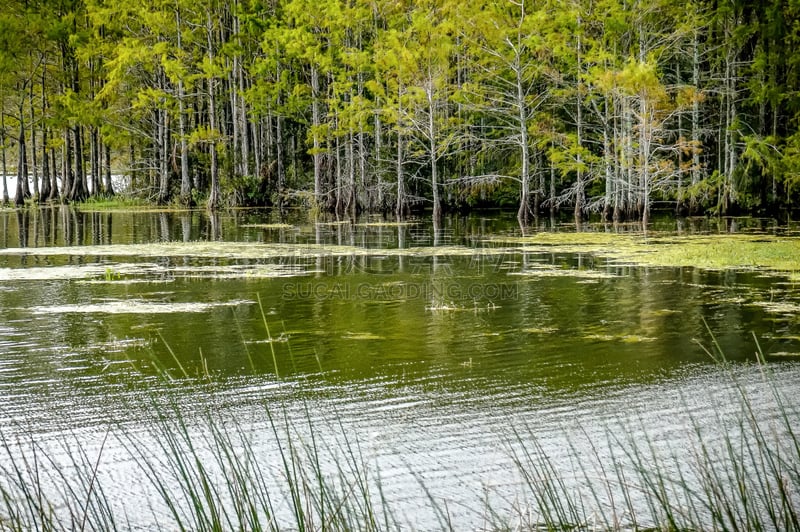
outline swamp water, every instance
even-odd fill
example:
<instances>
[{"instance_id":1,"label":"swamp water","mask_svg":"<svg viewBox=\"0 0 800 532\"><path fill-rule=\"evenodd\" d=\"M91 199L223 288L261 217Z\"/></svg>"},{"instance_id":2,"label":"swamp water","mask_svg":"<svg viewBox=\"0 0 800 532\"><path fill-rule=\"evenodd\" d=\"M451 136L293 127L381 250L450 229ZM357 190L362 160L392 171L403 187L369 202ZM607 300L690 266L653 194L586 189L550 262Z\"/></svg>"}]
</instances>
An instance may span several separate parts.
<instances>
[{"instance_id":1,"label":"swamp water","mask_svg":"<svg viewBox=\"0 0 800 532\"><path fill-rule=\"evenodd\" d=\"M712 448L742 429L740 392L745 390L756 417L768 423L782 412L798 418L800 371L800 286L785 272L654 267L569 247L527 246L512 218L493 215L446 219L436 231L426 218L395 225L373 218L352 222L310 223L299 215L281 219L264 212L242 211L211 216L203 212L85 212L58 208L0 212L0 427L6 442L4 459L33 448L64 472L43 489L64 493L78 446L97 467L97 481L125 529L170 523L170 514L130 447L151 455L150 474L164 468L165 445L154 425L178 409L200 455L214 456L207 415L236 427L275 484L274 500L278 517L293 513L280 487L285 473L275 435L287 429L298 442L314 441L335 455L349 446L356 446L360 470L378 485L400 528L438 529L448 520L459 530L538 521L518 459L525 452L546 455L569 491L588 498L586 516L618 512L588 485L625 460L621 447L641 441L666 468L679 467L698 453L698 437ZM710 360L716 345L734 365L723 371ZM772 374L767 385L754 355L760 346ZM343 466L334 456L319 466L335 476ZM776 409L772 385L787 403ZM668 220L662 229L674 232L679 226ZM276 430L264 410L280 419Z\"/></svg>"}]
</instances>

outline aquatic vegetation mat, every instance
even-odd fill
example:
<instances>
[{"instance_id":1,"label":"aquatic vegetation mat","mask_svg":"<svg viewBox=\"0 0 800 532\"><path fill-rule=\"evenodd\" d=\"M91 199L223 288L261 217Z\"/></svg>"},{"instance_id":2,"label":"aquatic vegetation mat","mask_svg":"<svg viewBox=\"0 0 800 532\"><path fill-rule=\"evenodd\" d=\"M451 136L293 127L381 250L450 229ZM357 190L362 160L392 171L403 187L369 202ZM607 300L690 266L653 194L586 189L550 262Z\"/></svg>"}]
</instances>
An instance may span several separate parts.
<instances>
[{"instance_id":1,"label":"aquatic vegetation mat","mask_svg":"<svg viewBox=\"0 0 800 532\"><path fill-rule=\"evenodd\" d=\"M204 241L62 247L16 248L0 250L0 257L85 257L97 259L122 258L151 259L185 258L241 261L260 261L262 265L216 266L217 270L192 266L167 268L174 276L265 277L306 274L304 267L295 267L264 265L264 261L310 260L331 257L472 257L477 259L499 257L497 268L519 275L535 277L556 276L580 277L587 281L613 278L618 275L609 268L638 267L690 267L775 272L788 276L790 282L796 282L800 271L800 239L765 235L696 235L680 236L602 233L539 233L529 237L505 237L481 241L477 247L454 245L378 249L344 245ZM106 274L102 266L82 265L83 273L67 269L49 270L31 268L27 271L0 268L0 279L83 278ZM563 265L520 263L509 258L521 255L550 257L557 255L589 256L601 259L579 268ZM131 273L130 268L146 268L128 265L120 268L120 274Z\"/></svg>"},{"instance_id":2,"label":"aquatic vegetation mat","mask_svg":"<svg viewBox=\"0 0 800 532\"><path fill-rule=\"evenodd\" d=\"M38 306L32 307L28 310L35 314L65 314L69 313L90 314L146 314L185 313L198 313L221 307L228 307L253 304L253 301L241 300L218 302L187 302L179 303L151 302L133 299L123 299L119 300L107 301L93 303L66 305Z\"/></svg>"},{"instance_id":3,"label":"aquatic vegetation mat","mask_svg":"<svg viewBox=\"0 0 800 532\"><path fill-rule=\"evenodd\" d=\"M66 266L42 266L22 268L0 268L0 281L33 281L56 280L74 280L81 283L100 284L104 283L123 284L170 282L177 278L200 279L254 279L291 277L305 275L314 271L302 265L286 264L250 264L204 265L189 266L149 263L119 263L115 262L72 265Z\"/></svg>"},{"instance_id":4,"label":"aquatic vegetation mat","mask_svg":"<svg viewBox=\"0 0 800 532\"><path fill-rule=\"evenodd\" d=\"M398 221L394 222L368 222L353 224L357 227L363 227L378 228L383 227L390 228L405 227L419 225L421 222L405 221Z\"/></svg>"},{"instance_id":5,"label":"aquatic vegetation mat","mask_svg":"<svg viewBox=\"0 0 800 532\"><path fill-rule=\"evenodd\" d=\"M765 269L792 272L800 271L800 239L795 238L753 234L744 235L734 234L687 235L683 236L604 233L539 233L529 237L499 238L489 240L493 243L505 245L515 244L521 247L521 251L536 252L586 254L605 257L615 264L625 264L661 267L698 267L708 269Z\"/></svg>"},{"instance_id":6,"label":"aquatic vegetation mat","mask_svg":"<svg viewBox=\"0 0 800 532\"><path fill-rule=\"evenodd\" d=\"M778 314L800 315L800 304L788 302L759 301L749 303L749 305L763 308L767 312Z\"/></svg>"},{"instance_id":7,"label":"aquatic vegetation mat","mask_svg":"<svg viewBox=\"0 0 800 532\"><path fill-rule=\"evenodd\" d=\"M108 276L109 280L120 279L122 274L129 275L135 272L141 272L156 266L143 264L135 265L114 265L113 270L103 264L85 264L81 265L17 268L0 268L0 281L30 281L53 280L88 279L98 277L104 278Z\"/></svg>"},{"instance_id":8,"label":"aquatic vegetation mat","mask_svg":"<svg viewBox=\"0 0 800 532\"><path fill-rule=\"evenodd\" d=\"M290 224L280 223L253 223L251 224L241 224L240 227L251 228L255 228L271 230L276 229L297 229L297 227Z\"/></svg>"},{"instance_id":9,"label":"aquatic vegetation mat","mask_svg":"<svg viewBox=\"0 0 800 532\"><path fill-rule=\"evenodd\" d=\"M549 265L527 266L523 271L510 272L511 275L523 276L532 278L557 277L572 277L587 280L613 279L620 276L608 272L595 269L582 269L565 267L561 268Z\"/></svg>"},{"instance_id":10,"label":"aquatic vegetation mat","mask_svg":"<svg viewBox=\"0 0 800 532\"><path fill-rule=\"evenodd\" d=\"M294 257L305 258L357 256L447 256L498 255L511 252L514 248L481 248L477 249L460 246L426 247L414 247L402 249L372 249L354 246L314 244L270 244L245 242L198 241L194 242L168 242L145 244L81 246L71 247L11 248L0 251L0 255L17 256L68 256L91 257L184 257L246 259L260 259Z\"/></svg>"}]
</instances>

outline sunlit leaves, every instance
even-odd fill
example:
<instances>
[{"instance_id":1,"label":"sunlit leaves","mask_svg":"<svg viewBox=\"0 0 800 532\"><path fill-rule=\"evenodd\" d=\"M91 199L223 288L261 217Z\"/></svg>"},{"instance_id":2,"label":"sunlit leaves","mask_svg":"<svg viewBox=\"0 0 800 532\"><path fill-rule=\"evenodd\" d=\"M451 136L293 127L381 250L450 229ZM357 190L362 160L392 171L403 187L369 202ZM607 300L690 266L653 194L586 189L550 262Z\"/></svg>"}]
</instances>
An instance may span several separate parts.
<instances>
[{"instance_id":1,"label":"sunlit leaves","mask_svg":"<svg viewBox=\"0 0 800 532\"><path fill-rule=\"evenodd\" d=\"M740 184L753 199L786 202L799 167L795 132L800 114L800 29L796 2L748 2L579 0L396 1L220 0L8 0L0 12L0 82L7 129L18 126L20 109L36 101L34 122L55 127L83 125L99 128L113 146L151 154L196 133L194 147L207 152L209 142L224 144L221 155L242 160L259 158L262 168L287 163L290 150L296 188L310 183L310 169L327 172L324 194L336 193L336 171L352 170L357 157L363 188L392 162L399 173L414 173L418 197L430 200L431 190L424 184L437 165L447 180L475 174L522 182L526 173L537 179L553 171L552 203L569 204L573 182L585 179L589 195L600 192L630 201L651 182L659 185L659 201L679 199L687 171L694 185L722 164L728 188ZM212 93L218 97L213 113L219 124L210 129ZM159 139L155 115L165 131ZM225 160L225 168L234 168L238 161ZM255 171L245 163L239 173Z\"/></svg>"}]
</instances>

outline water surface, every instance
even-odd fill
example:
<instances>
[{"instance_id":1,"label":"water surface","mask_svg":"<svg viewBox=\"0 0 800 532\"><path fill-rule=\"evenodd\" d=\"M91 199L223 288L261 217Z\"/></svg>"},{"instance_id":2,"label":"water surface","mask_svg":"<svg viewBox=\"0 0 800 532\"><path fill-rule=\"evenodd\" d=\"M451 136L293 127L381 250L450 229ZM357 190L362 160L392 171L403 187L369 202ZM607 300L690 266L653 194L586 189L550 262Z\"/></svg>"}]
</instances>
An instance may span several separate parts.
<instances>
[{"instance_id":1,"label":"water surface","mask_svg":"<svg viewBox=\"0 0 800 532\"><path fill-rule=\"evenodd\" d=\"M211 216L201 211L82 212L62 207L0 212L0 420L5 434L32 434L57 455L67 434L96 450L110 424L138 433L145 443L156 411L144 397L168 397L190 412L224 412L258 434L269 432L264 405L305 419L335 442L342 428L364 448L368 461L380 469L388 496L398 501L416 527L433 527L436 512L419 510L421 480L438 499L452 502L454 521L472 529L485 521L473 504L491 492L502 504L514 499L519 482L510 456L515 428L534 437L557 458L569 442L589 454L592 441L608 441L607 432L649 430L670 449L686 445L688 419L705 419L716 432L736 390L729 373L717 369L708 352L723 351L742 383L756 391L755 405L768 417L776 412L768 394L762 394L754 353L760 348L791 397L800 376L800 289L778 273L637 267L586 254L548 253L498 244L494 237L520 234L511 216L481 215L449 218L437 229L424 217L399 224L377 218L312 223L296 212L283 217L264 211L239 211ZM114 437L104 455L102 474L112 498L122 504L135 496L147 500L148 486L123 482L135 465ZM658 229L677 232L710 230L693 222L665 220ZM776 230L767 222L737 223L736 230ZM152 522L152 511L128 517L143 527ZM259 451L277 460L275 448L266 436ZM165 372L183 382L178 386L164 381ZM588 225L590 231L616 230Z\"/></svg>"}]
</instances>

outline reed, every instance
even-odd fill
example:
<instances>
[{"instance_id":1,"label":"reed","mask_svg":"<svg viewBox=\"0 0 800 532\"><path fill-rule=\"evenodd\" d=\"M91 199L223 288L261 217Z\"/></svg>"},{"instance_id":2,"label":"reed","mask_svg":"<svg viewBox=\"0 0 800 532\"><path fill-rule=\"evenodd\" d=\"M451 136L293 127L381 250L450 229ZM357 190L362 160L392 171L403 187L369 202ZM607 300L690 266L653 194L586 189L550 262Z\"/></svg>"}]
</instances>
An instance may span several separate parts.
<instances>
[{"instance_id":1,"label":"reed","mask_svg":"<svg viewBox=\"0 0 800 532\"><path fill-rule=\"evenodd\" d=\"M98 474L107 440L113 439L125 452L154 495L153 507L136 509L152 513L157 527L174 530L395 530L407 528L406 517L384 493L380 471L364 456L358 438L340 424L320 431L306 405L305 415L294 416L282 405L261 404L259 429L239 419L226 417L216 405L223 398L212 382L204 381L203 408L190 410L167 394L142 399L155 416L144 434L121 424L111 425L99 446L89 449L75 434L64 436L57 457L18 426L0 429L0 530L128 530L128 515L120 514L110 495L109 477ZM524 496L508 505L485 498L484 508L474 509L484 529L610 530L647 529L682 530L800 530L800 440L797 433L798 413L785 399L762 356L758 357L763 377L762 393L769 393L777 415L769 420L760 419L746 386L715 348L709 352L731 379L738 404L737 419L717 418L713 426L693 416L686 400L690 449L668 449L648 431L644 419L635 419L623 427L607 426L601 440L581 427L576 434L590 443L579 446L572 438L562 457L549 454L532 425L509 427L506 441ZM429 527L445 530L454 528L447 501L439 500L417 473L424 495L419 503L433 509L436 519ZM182 379L171 376L167 386L180 386L189 378L184 370ZM273 454L264 456L263 438L271 438Z\"/></svg>"}]
</instances>

